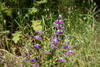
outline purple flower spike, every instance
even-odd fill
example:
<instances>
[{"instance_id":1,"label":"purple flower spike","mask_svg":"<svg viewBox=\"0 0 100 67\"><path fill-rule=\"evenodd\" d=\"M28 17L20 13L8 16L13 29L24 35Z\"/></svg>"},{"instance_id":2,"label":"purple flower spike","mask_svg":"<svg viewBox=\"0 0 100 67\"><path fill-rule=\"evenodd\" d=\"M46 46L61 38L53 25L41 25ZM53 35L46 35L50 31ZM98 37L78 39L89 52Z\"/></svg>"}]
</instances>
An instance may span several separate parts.
<instances>
[{"instance_id":1,"label":"purple flower spike","mask_svg":"<svg viewBox=\"0 0 100 67\"><path fill-rule=\"evenodd\" d=\"M36 57L33 57L32 60L32 62L35 62L36 61Z\"/></svg>"},{"instance_id":2,"label":"purple flower spike","mask_svg":"<svg viewBox=\"0 0 100 67\"><path fill-rule=\"evenodd\" d=\"M61 20L59 20L59 23L62 24L64 22Z\"/></svg>"},{"instance_id":3,"label":"purple flower spike","mask_svg":"<svg viewBox=\"0 0 100 67\"><path fill-rule=\"evenodd\" d=\"M57 19L56 22L57 23L60 21Z\"/></svg>"},{"instance_id":4,"label":"purple flower spike","mask_svg":"<svg viewBox=\"0 0 100 67\"><path fill-rule=\"evenodd\" d=\"M56 46L55 45L51 45L50 48L52 49L56 49Z\"/></svg>"},{"instance_id":5,"label":"purple flower spike","mask_svg":"<svg viewBox=\"0 0 100 67\"><path fill-rule=\"evenodd\" d=\"M39 64L35 63L35 66L38 67L38 65Z\"/></svg>"},{"instance_id":6,"label":"purple flower spike","mask_svg":"<svg viewBox=\"0 0 100 67\"><path fill-rule=\"evenodd\" d=\"M60 19L64 18L60 15L57 17Z\"/></svg>"},{"instance_id":7,"label":"purple flower spike","mask_svg":"<svg viewBox=\"0 0 100 67\"><path fill-rule=\"evenodd\" d=\"M64 62L64 60L65 59L61 58L57 60L60 62Z\"/></svg>"},{"instance_id":8,"label":"purple flower spike","mask_svg":"<svg viewBox=\"0 0 100 67\"><path fill-rule=\"evenodd\" d=\"M38 45L40 44L35 44L34 47L36 48L40 47Z\"/></svg>"}]
</instances>

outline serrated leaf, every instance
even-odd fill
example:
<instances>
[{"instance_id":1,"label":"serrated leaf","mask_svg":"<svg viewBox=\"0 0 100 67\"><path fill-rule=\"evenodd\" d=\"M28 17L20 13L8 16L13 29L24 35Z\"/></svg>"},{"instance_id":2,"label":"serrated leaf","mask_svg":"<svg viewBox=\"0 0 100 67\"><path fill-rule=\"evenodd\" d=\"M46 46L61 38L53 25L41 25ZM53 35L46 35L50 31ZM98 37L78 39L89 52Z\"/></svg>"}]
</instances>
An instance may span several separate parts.
<instances>
[{"instance_id":1,"label":"serrated leaf","mask_svg":"<svg viewBox=\"0 0 100 67\"><path fill-rule=\"evenodd\" d=\"M32 20L32 26L34 30L42 30L41 21L42 20L38 20L36 21Z\"/></svg>"},{"instance_id":2,"label":"serrated leaf","mask_svg":"<svg viewBox=\"0 0 100 67\"><path fill-rule=\"evenodd\" d=\"M22 36L21 31L18 31L12 34L13 37L12 39L16 44L20 39L21 34Z\"/></svg>"}]
</instances>

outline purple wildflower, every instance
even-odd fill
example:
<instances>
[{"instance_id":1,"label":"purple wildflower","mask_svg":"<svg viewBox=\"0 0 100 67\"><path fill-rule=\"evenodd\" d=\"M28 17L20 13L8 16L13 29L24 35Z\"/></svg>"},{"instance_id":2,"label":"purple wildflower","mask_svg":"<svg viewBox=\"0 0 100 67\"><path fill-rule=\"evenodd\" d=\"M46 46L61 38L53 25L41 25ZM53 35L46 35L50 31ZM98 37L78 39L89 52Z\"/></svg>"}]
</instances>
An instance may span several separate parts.
<instances>
[{"instance_id":1,"label":"purple wildflower","mask_svg":"<svg viewBox=\"0 0 100 67\"><path fill-rule=\"evenodd\" d=\"M67 51L64 52L67 53Z\"/></svg>"},{"instance_id":2,"label":"purple wildflower","mask_svg":"<svg viewBox=\"0 0 100 67\"><path fill-rule=\"evenodd\" d=\"M54 40L55 45L59 43L59 42L56 37Z\"/></svg>"},{"instance_id":3,"label":"purple wildflower","mask_svg":"<svg viewBox=\"0 0 100 67\"><path fill-rule=\"evenodd\" d=\"M70 59L70 62L72 62L72 59Z\"/></svg>"},{"instance_id":4,"label":"purple wildflower","mask_svg":"<svg viewBox=\"0 0 100 67\"><path fill-rule=\"evenodd\" d=\"M55 34L54 32L54 36L57 36L56 32Z\"/></svg>"},{"instance_id":5,"label":"purple wildflower","mask_svg":"<svg viewBox=\"0 0 100 67\"><path fill-rule=\"evenodd\" d=\"M67 42L68 44L70 43L68 42Z\"/></svg>"},{"instance_id":6,"label":"purple wildflower","mask_svg":"<svg viewBox=\"0 0 100 67\"><path fill-rule=\"evenodd\" d=\"M67 57L69 55L64 55Z\"/></svg>"},{"instance_id":7,"label":"purple wildflower","mask_svg":"<svg viewBox=\"0 0 100 67\"><path fill-rule=\"evenodd\" d=\"M57 34L60 34L60 30L57 30Z\"/></svg>"},{"instance_id":8,"label":"purple wildflower","mask_svg":"<svg viewBox=\"0 0 100 67\"><path fill-rule=\"evenodd\" d=\"M62 24L64 22L61 20L59 20L59 23Z\"/></svg>"},{"instance_id":9,"label":"purple wildflower","mask_svg":"<svg viewBox=\"0 0 100 67\"><path fill-rule=\"evenodd\" d=\"M26 63L28 61L25 57L24 60Z\"/></svg>"},{"instance_id":10,"label":"purple wildflower","mask_svg":"<svg viewBox=\"0 0 100 67\"><path fill-rule=\"evenodd\" d=\"M58 39L57 41L53 42L55 43L55 45L59 43Z\"/></svg>"},{"instance_id":11,"label":"purple wildflower","mask_svg":"<svg viewBox=\"0 0 100 67\"><path fill-rule=\"evenodd\" d=\"M51 40L50 38L50 42L54 42Z\"/></svg>"},{"instance_id":12,"label":"purple wildflower","mask_svg":"<svg viewBox=\"0 0 100 67\"><path fill-rule=\"evenodd\" d=\"M50 48L52 49L56 49L57 47L55 45L51 45Z\"/></svg>"},{"instance_id":13,"label":"purple wildflower","mask_svg":"<svg viewBox=\"0 0 100 67\"><path fill-rule=\"evenodd\" d=\"M60 33L64 33L62 29L60 32Z\"/></svg>"},{"instance_id":14,"label":"purple wildflower","mask_svg":"<svg viewBox=\"0 0 100 67\"><path fill-rule=\"evenodd\" d=\"M35 44L34 47L36 48L40 47L38 45L40 44Z\"/></svg>"},{"instance_id":15,"label":"purple wildflower","mask_svg":"<svg viewBox=\"0 0 100 67\"><path fill-rule=\"evenodd\" d=\"M39 34L39 35L43 33L40 29Z\"/></svg>"},{"instance_id":16,"label":"purple wildflower","mask_svg":"<svg viewBox=\"0 0 100 67\"><path fill-rule=\"evenodd\" d=\"M36 57L33 57L32 60L32 62L35 62L36 61Z\"/></svg>"},{"instance_id":17,"label":"purple wildflower","mask_svg":"<svg viewBox=\"0 0 100 67\"><path fill-rule=\"evenodd\" d=\"M60 27L60 28L64 28L61 24Z\"/></svg>"},{"instance_id":18,"label":"purple wildflower","mask_svg":"<svg viewBox=\"0 0 100 67\"><path fill-rule=\"evenodd\" d=\"M58 27L58 24L57 24L53 27L56 28Z\"/></svg>"},{"instance_id":19,"label":"purple wildflower","mask_svg":"<svg viewBox=\"0 0 100 67\"><path fill-rule=\"evenodd\" d=\"M19 67L21 67L20 63L18 66Z\"/></svg>"},{"instance_id":20,"label":"purple wildflower","mask_svg":"<svg viewBox=\"0 0 100 67\"><path fill-rule=\"evenodd\" d=\"M65 45L66 49L69 49L69 46L67 44Z\"/></svg>"},{"instance_id":21,"label":"purple wildflower","mask_svg":"<svg viewBox=\"0 0 100 67\"><path fill-rule=\"evenodd\" d=\"M57 60L60 62L64 62L64 60L65 59L61 58Z\"/></svg>"},{"instance_id":22,"label":"purple wildflower","mask_svg":"<svg viewBox=\"0 0 100 67\"><path fill-rule=\"evenodd\" d=\"M35 63L35 66L38 67L38 65L39 64Z\"/></svg>"},{"instance_id":23,"label":"purple wildflower","mask_svg":"<svg viewBox=\"0 0 100 67\"><path fill-rule=\"evenodd\" d=\"M63 27L64 30L67 30L65 29L67 28Z\"/></svg>"},{"instance_id":24,"label":"purple wildflower","mask_svg":"<svg viewBox=\"0 0 100 67\"><path fill-rule=\"evenodd\" d=\"M42 38L38 36L34 36L34 39L37 40L42 40Z\"/></svg>"},{"instance_id":25,"label":"purple wildflower","mask_svg":"<svg viewBox=\"0 0 100 67\"><path fill-rule=\"evenodd\" d=\"M47 51L48 50L44 50L43 53L45 54Z\"/></svg>"},{"instance_id":26,"label":"purple wildflower","mask_svg":"<svg viewBox=\"0 0 100 67\"><path fill-rule=\"evenodd\" d=\"M53 54L51 53L53 52L49 51L48 50L49 54Z\"/></svg>"},{"instance_id":27,"label":"purple wildflower","mask_svg":"<svg viewBox=\"0 0 100 67\"><path fill-rule=\"evenodd\" d=\"M57 18L56 22L57 24L59 20Z\"/></svg>"},{"instance_id":28,"label":"purple wildflower","mask_svg":"<svg viewBox=\"0 0 100 67\"><path fill-rule=\"evenodd\" d=\"M26 33L26 36L29 36L29 33Z\"/></svg>"},{"instance_id":29,"label":"purple wildflower","mask_svg":"<svg viewBox=\"0 0 100 67\"><path fill-rule=\"evenodd\" d=\"M75 54L73 51L69 50L68 54L71 55L71 54Z\"/></svg>"},{"instance_id":30,"label":"purple wildflower","mask_svg":"<svg viewBox=\"0 0 100 67\"><path fill-rule=\"evenodd\" d=\"M32 67L34 67L34 65L29 66Z\"/></svg>"},{"instance_id":31,"label":"purple wildflower","mask_svg":"<svg viewBox=\"0 0 100 67\"><path fill-rule=\"evenodd\" d=\"M60 19L64 18L60 15L57 17Z\"/></svg>"},{"instance_id":32,"label":"purple wildflower","mask_svg":"<svg viewBox=\"0 0 100 67\"><path fill-rule=\"evenodd\" d=\"M73 51L72 54L75 54Z\"/></svg>"},{"instance_id":33,"label":"purple wildflower","mask_svg":"<svg viewBox=\"0 0 100 67\"><path fill-rule=\"evenodd\" d=\"M25 57L29 56L28 55L28 51L25 51Z\"/></svg>"}]
</instances>

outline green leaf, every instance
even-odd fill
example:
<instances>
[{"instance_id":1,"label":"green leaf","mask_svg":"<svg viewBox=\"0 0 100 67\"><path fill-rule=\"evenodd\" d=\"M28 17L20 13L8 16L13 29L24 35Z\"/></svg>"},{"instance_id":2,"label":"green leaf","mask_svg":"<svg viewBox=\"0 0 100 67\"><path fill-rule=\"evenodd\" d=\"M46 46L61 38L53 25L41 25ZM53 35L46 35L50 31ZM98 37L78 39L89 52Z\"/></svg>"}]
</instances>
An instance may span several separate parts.
<instances>
[{"instance_id":1,"label":"green leaf","mask_svg":"<svg viewBox=\"0 0 100 67\"><path fill-rule=\"evenodd\" d=\"M16 44L20 39L21 34L22 36L21 31L17 31L11 35L14 37L12 39Z\"/></svg>"},{"instance_id":2,"label":"green leaf","mask_svg":"<svg viewBox=\"0 0 100 67\"><path fill-rule=\"evenodd\" d=\"M32 28L37 31L38 30L42 30L41 21L42 20L35 20L37 21L32 20Z\"/></svg>"}]
</instances>

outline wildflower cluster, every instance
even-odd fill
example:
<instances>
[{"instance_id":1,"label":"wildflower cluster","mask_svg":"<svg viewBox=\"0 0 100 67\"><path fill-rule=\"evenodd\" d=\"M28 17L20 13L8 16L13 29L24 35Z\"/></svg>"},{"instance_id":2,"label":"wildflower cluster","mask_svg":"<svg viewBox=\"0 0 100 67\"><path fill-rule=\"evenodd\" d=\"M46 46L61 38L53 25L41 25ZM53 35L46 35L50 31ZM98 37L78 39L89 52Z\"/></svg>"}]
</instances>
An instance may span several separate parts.
<instances>
[{"instance_id":1,"label":"wildflower cluster","mask_svg":"<svg viewBox=\"0 0 100 67\"><path fill-rule=\"evenodd\" d=\"M30 63L34 64L29 67L38 67L37 60L38 58L38 62L42 62L45 63L45 61L49 61L47 59L51 56L52 57L56 57L52 60L57 60L54 62L59 62L63 63L64 62L69 62L66 60L70 60L68 61L72 62L72 56L75 55L75 51L73 51L73 48L70 44L69 39L65 37L66 35L64 31L65 30L66 30L65 26L62 24L64 23L62 19L64 18L60 15L59 15L57 20L55 22L53 36L50 37L48 44L44 45L41 47L40 46L41 42L43 42L43 40L41 36L42 32L43 31L35 31L36 36L35 34L34 37L34 45L33 45L36 51L37 49L39 53L37 53L41 56L39 56L40 58L35 57L37 56L31 56L33 55L30 56L28 51L25 51L25 59L24 60L25 62L30 61ZM48 48L44 49L44 47L46 47ZM49 49L47 46L48 46L49 43ZM50 59L52 59L51 57Z\"/></svg>"},{"instance_id":2,"label":"wildflower cluster","mask_svg":"<svg viewBox=\"0 0 100 67\"><path fill-rule=\"evenodd\" d=\"M38 36L42 34L42 33L41 29L40 31L35 31L36 34L39 34L34 36L34 41L35 39L36 44L34 44L34 47L37 48L39 47L38 41L41 41L42 39L42 37Z\"/></svg>"},{"instance_id":3,"label":"wildflower cluster","mask_svg":"<svg viewBox=\"0 0 100 67\"><path fill-rule=\"evenodd\" d=\"M25 51L25 56L24 60L26 63L29 62L31 63L30 67L38 67L38 64L36 62L36 58L38 57L33 57L33 56L29 54L29 51Z\"/></svg>"},{"instance_id":4,"label":"wildflower cluster","mask_svg":"<svg viewBox=\"0 0 100 67\"><path fill-rule=\"evenodd\" d=\"M54 27L56 29L53 36L50 38L50 41L52 44L50 45L50 49L55 49L55 52L58 52L59 51L59 52L64 54L64 56L61 55L58 56L59 59L58 59L59 62L64 62L66 58L67 57L69 56L70 57L70 60L72 62L72 58L71 57L72 57L72 55L74 55L75 53L73 50L71 50L72 48L70 45L68 45L70 43L66 40L66 38L65 38L65 42L62 43L62 41L61 40L63 40L64 37L63 35L64 35L64 30L66 30L66 28L63 26L63 24L64 23L63 20L62 21L63 17L60 15L58 16L58 19L55 21L56 24L54 25ZM65 49L62 51L62 49ZM61 46L61 44L63 45ZM60 37L63 37L63 38ZM58 48L58 49L57 49ZM61 50L60 50L61 49ZM63 52L64 52L64 53ZM55 53L56 54L56 53Z\"/></svg>"}]
</instances>

